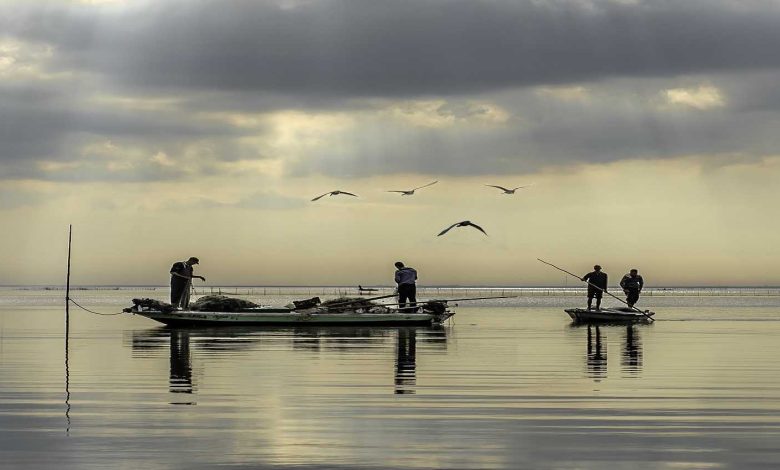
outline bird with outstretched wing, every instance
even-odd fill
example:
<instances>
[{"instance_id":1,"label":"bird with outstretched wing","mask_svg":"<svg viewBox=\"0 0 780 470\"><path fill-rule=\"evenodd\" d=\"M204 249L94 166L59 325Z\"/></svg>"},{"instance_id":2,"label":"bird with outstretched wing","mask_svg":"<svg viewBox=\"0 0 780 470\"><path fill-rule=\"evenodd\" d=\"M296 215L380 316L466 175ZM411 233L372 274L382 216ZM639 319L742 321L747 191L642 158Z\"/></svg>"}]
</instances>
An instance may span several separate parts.
<instances>
[{"instance_id":1,"label":"bird with outstretched wing","mask_svg":"<svg viewBox=\"0 0 780 470\"><path fill-rule=\"evenodd\" d=\"M484 235L489 236L484 229L478 225L471 222L472 221L463 221L453 224L440 232L437 236L441 236L445 234L454 228L459 227L465 227L470 226L478 230L484 234Z\"/></svg>"},{"instance_id":2,"label":"bird with outstretched wing","mask_svg":"<svg viewBox=\"0 0 780 470\"><path fill-rule=\"evenodd\" d=\"M531 186L529 185L519 186L511 189L503 187L504 186L486 184L485 186L496 188L502 190L504 194L515 194L516 190L524 188Z\"/></svg>"},{"instance_id":3,"label":"bird with outstretched wing","mask_svg":"<svg viewBox=\"0 0 780 470\"><path fill-rule=\"evenodd\" d=\"M412 190L394 190L388 191L386 192L399 193L404 196L410 196L414 194L416 190L431 186L437 183L438 183L438 181L434 181L425 185L411 189Z\"/></svg>"},{"instance_id":4,"label":"bird with outstretched wing","mask_svg":"<svg viewBox=\"0 0 780 470\"><path fill-rule=\"evenodd\" d=\"M349 192L339 190L335 190L323 194L312 199L311 201L313 202L318 200L326 196L346 195L357 197L359 197L357 195Z\"/></svg>"}]
</instances>

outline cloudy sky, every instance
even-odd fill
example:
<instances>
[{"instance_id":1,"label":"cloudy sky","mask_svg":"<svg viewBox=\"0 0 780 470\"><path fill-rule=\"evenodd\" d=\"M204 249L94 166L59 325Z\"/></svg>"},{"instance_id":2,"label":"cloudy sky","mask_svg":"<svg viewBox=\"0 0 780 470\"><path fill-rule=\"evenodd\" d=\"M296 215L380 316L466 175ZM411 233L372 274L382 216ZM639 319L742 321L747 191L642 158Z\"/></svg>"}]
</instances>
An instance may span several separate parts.
<instances>
[{"instance_id":1,"label":"cloudy sky","mask_svg":"<svg viewBox=\"0 0 780 470\"><path fill-rule=\"evenodd\" d=\"M0 284L62 283L69 222L74 224L74 282L82 284L165 284L170 263L195 255L210 284L389 284L397 258L420 269L420 284L513 285L563 284L563 277L534 261L539 256L581 272L598 262L616 279L634 265L655 285L780 285L777 203L780 199L780 2L765 0L275 0L104 0L0 1ZM490 237L465 228L436 238L442 228L466 218L481 224ZM439 183L408 198L384 191L417 187L437 179ZM334 188L354 192L361 197L327 197L313 204L309 199ZM507 197L484 185L532 186Z\"/></svg>"}]
</instances>

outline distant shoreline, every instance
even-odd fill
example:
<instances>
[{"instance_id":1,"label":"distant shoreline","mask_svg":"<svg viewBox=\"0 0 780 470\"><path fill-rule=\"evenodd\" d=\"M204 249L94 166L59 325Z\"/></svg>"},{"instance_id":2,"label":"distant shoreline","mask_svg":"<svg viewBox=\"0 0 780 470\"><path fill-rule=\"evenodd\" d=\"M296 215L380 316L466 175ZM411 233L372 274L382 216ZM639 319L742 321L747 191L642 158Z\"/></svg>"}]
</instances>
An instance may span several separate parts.
<instances>
[{"instance_id":1,"label":"distant shoreline","mask_svg":"<svg viewBox=\"0 0 780 470\"><path fill-rule=\"evenodd\" d=\"M573 290L584 289L585 285L472 285L418 285L419 288L430 289L518 289L550 289ZM195 290L226 289L352 289L358 289L357 285L220 285L216 286L195 286ZM674 285L660 285L646 288L654 290L705 289L780 289L780 286L768 285ZM83 285L71 285L70 290L131 290L168 288L168 285L95 285L85 284ZM24 290L65 290L65 285L39 285L9 284L0 286L0 288L8 288ZM361 285L366 289L394 289L395 286L387 285ZM620 290L618 286L611 286L610 290Z\"/></svg>"}]
</instances>

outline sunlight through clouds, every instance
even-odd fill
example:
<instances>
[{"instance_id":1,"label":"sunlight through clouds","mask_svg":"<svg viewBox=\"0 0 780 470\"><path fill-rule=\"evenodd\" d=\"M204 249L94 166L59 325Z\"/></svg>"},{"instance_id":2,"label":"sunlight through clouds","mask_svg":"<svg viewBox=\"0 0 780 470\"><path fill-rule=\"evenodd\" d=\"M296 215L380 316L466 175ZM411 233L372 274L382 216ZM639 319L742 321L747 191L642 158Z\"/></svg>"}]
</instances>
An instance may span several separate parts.
<instances>
[{"instance_id":1,"label":"sunlight through clouds","mask_svg":"<svg viewBox=\"0 0 780 470\"><path fill-rule=\"evenodd\" d=\"M379 112L404 121L414 126L437 128L443 128L458 125L483 124L504 124L510 119L510 113L496 104L485 102L467 102L455 103L445 100L428 100L426 101L409 101L390 104L383 108Z\"/></svg>"},{"instance_id":2,"label":"sunlight through clouds","mask_svg":"<svg viewBox=\"0 0 780 470\"><path fill-rule=\"evenodd\" d=\"M7 80L41 80L54 77L53 74L46 72L46 64L53 58L53 48L45 44L38 44L7 38L0 39L0 78Z\"/></svg>"},{"instance_id":3,"label":"sunlight through clouds","mask_svg":"<svg viewBox=\"0 0 780 470\"><path fill-rule=\"evenodd\" d=\"M701 110L706 110L725 106L725 100L720 90L714 86L706 85L699 85L701 86L690 88L677 88L665 90L663 93L668 104L685 106Z\"/></svg>"},{"instance_id":4,"label":"sunlight through clouds","mask_svg":"<svg viewBox=\"0 0 780 470\"><path fill-rule=\"evenodd\" d=\"M328 274L300 273L285 267L316 256L333 263L372 255L378 265L402 252L419 259L435 282L467 282L458 266L486 267L485 283L545 282L522 262L550 249L572 260L583 260L589 250L573 227L592 227L604 241L604 258L636 257L651 266L657 258L620 238L626 220L640 220L646 244L705 264L716 282L736 269L732 262L706 259L703 249L720 253L741 236L760 246L773 246L776 226L759 209L778 196L770 187L780 172L774 159L780 142L775 123L780 119L780 57L769 45L780 43L780 7L776 2L601 0L560 0L523 2L323 0L246 1L242 0L0 1L0 181L3 185L0 224L12 228L0 241L13 245L31 232L73 222L101 228L103 239L137 252L144 249L128 230L139 216L156 226L185 227L205 253L213 240L253 253L216 273L249 272L262 259L282 282L323 282ZM436 240L440 227L468 218L489 227L490 239L472 240L467 232ZM696 274L689 267L657 265L656 275L683 282ZM515 185L535 183L512 197L499 197L484 184ZM765 274L765 261L779 258L749 248L746 264ZM329 198L312 205L311 197L337 189L360 194L355 200ZM437 179L438 183L404 199L385 191L416 187ZM704 241L690 214L697 214L708 235ZM153 256L163 256L174 247L162 242ZM44 261L36 258L20 264L32 266Z\"/></svg>"}]
</instances>

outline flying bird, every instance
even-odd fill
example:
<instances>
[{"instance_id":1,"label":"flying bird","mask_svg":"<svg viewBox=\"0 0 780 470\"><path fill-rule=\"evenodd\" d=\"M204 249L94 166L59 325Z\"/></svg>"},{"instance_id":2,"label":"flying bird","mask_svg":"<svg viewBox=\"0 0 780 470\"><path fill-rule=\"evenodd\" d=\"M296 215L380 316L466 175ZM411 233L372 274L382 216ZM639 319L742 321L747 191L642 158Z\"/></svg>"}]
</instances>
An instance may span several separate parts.
<instances>
[{"instance_id":1,"label":"flying bird","mask_svg":"<svg viewBox=\"0 0 780 470\"><path fill-rule=\"evenodd\" d=\"M358 197L356 194L351 193L344 191L339 190L336 190L329 192L316 197L311 200L312 202L320 199L324 197L329 195L332 196L340 195L340 194Z\"/></svg>"},{"instance_id":2,"label":"flying bird","mask_svg":"<svg viewBox=\"0 0 780 470\"><path fill-rule=\"evenodd\" d=\"M503 194L510 195L515 194L516 190L524 188L531 186L529 185L521 186L510 189L501 186L495 185L484 185L486 186L495 188L499 189L503 191Z\"/></svg>"},{"instance_id":3,"label":"flying bird","mask_svg":"<svg viewBox=\"0 0 780 470\"><path fill-rule=\"evenodd\" d=\"M410 196L414 194L416 190L424 188L432 185L437 183L439 181L435 181L428 184L409 190L398 190L386 191L388 192L399 193L403 196Z\"/></svg>"},{"instance_id":4,"label":"flying bird","mask_svg":"<svg viewBox=\"0 0 780 470\"><path fill-rule=\"evenodd\" d=\"M487 234L483 228L478 225L473 223L469 221L464 221L453 224L438 234L438 236L442 236L452 229L456 227L465 227L469 226L473 227L481 232L487 236Z\"/></svg>"}]
</instances>

